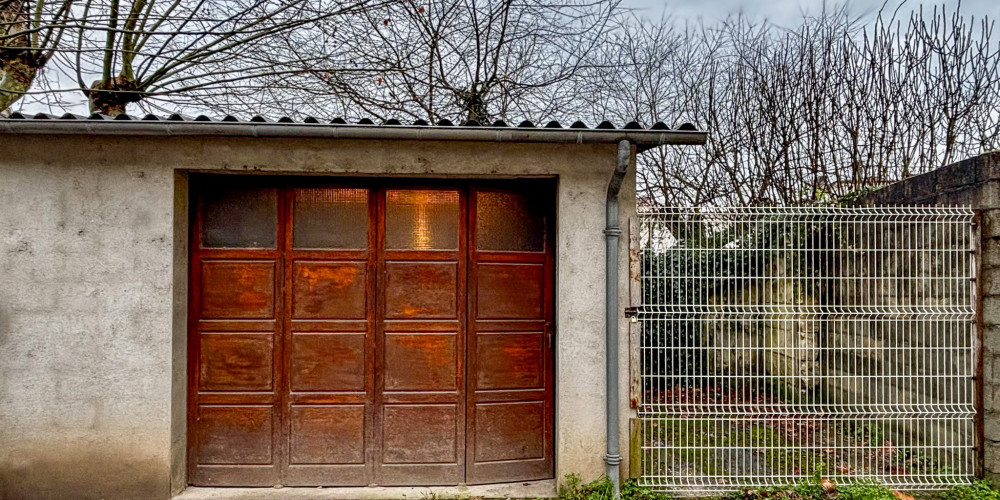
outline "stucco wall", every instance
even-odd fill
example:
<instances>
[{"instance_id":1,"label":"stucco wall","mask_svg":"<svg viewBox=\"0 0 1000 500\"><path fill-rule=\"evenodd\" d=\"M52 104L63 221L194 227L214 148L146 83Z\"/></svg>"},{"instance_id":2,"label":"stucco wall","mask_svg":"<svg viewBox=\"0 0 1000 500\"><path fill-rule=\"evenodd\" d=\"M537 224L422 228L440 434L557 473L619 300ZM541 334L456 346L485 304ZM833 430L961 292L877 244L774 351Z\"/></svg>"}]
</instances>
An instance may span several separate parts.
<instances>
[{"instance_id":1,"label":"stucco wall","mask_svg":"<svg viewBox=\"0 0 1000 500\"><path fill-rule=\"evenodd\" d=\"M616 146L260 139L138 138L51 136L3 136L0 145L0 427L0 498L166 498L184 487L186 321L187 171L229 170L238 172L470 177L558 175L557 244L556 477L575 471L590 480L603 473L604 429L603 237L605 189L614 165ZM635 214L634 176L627 177L621 207L623 225ZM621 335L621 394L628 394L628 336ZM620 271L621 305L627 305L628 273L624 258ZM627 450L628 401L623 395L621 445ZM621 255L628 255L623 237Z\"/></svg>"}]
</instances>

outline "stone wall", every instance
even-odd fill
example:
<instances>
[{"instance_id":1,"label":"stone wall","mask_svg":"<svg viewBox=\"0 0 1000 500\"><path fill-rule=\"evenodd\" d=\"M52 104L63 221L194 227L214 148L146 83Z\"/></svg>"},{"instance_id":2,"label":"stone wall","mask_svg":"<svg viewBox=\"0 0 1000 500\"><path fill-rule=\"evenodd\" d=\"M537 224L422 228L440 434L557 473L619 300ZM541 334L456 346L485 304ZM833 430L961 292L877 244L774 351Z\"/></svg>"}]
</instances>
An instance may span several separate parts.
<instances>
[{"instance_id":1,"label":"stone wall","mask_svg":"<svg viewBox=\"0 0 1000 500\"><path fill-rule=\"evenodd\" d=\"M859 203L863 205L967 205L982 211L981 240L982 272L977 284L981 288L982 302L979 306L982 314L983 344L983 377L985 429L984 436L985 474L993 480L1000 478L1000 152L994 152L965 160L885 187L860 198ZM934 337L925 335L908 341L913 345L927 342ZM878 344L880 335L870 335L866 341ZM926 387L927 392L947 389L943 387ZM952 362L972 363L973 360L956 359ZM934 331L934 324L927 324L927 331ZM879 359L870 359L869 365L879 363ZM905 392L896 397L907 398Z\"/></svg>"}]
</instances>

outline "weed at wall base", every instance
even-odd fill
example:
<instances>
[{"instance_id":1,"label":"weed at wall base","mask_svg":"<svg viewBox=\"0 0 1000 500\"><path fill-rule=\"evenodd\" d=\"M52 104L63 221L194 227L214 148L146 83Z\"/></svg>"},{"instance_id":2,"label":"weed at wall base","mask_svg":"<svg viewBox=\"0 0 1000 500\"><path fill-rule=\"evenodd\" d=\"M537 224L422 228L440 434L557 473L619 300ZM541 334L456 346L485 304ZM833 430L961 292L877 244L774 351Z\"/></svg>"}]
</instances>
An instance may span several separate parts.
<instances>
[{"instance_id":1,"label":"weed at wall base","mask_svg":"<svg viewBox=\"0 0 1000 500\"><path fill-rule=\"evenodd\" d=\"M603 476L591 482L584 484L578 474L572 473L565 476L564 482L559 487L559 500L610 500L614 499L613 485L609 478ZM621 485L621 500L669 500L673 497L638 485L634 479L627 479Z\"/></svg>"}]
</instances>

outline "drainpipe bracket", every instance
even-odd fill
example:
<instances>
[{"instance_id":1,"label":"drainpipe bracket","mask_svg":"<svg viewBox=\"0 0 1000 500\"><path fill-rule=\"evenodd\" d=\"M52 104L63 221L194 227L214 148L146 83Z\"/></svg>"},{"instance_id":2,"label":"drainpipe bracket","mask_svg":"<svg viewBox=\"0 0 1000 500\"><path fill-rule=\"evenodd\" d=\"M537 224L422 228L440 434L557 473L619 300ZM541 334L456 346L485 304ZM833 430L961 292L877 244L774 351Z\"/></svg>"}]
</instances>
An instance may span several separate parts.
<instances>
[{"instance_id":1,"label":"drainpipe bracket","mask_svg":"<svg viewBox=\"0 0 1000 500\"><path fill-rule=\"evenodd\" d=\"M607 236L612 236L616 237L621 235L622 233L620 227L606 227L603 233Z\"/></svg>"},{"instance_id":2,"label":"drainpipe bracket","mask_svg":"<svg viewBox=\"0 0 1000 500\"><path fill-rule=\"evenodd\" d=\"M605 454L604 460L608 465L615 466L620 465L623 459L622 456L617 454L613 455L609 455Z\"/></svg>"}]
</instances>

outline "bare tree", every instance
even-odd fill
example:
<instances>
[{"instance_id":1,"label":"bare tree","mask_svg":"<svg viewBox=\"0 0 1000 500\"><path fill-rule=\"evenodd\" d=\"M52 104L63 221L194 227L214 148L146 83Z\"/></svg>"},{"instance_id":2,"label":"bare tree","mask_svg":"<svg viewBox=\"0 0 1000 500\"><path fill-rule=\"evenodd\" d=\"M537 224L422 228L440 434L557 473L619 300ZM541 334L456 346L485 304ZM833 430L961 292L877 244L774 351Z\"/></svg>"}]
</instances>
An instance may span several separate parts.
<instances>
[{"instance_id":1,"label":"bare tree","mask_svg":"<svg viewBox=\"0 0 1000 500\"><path fill-rule=\"evenodd\" d=\"M378 7L375 2L359 0L178 0L165 4L150 0L134 0L126 11L116 0L93 0L85 6L84 25L77 32L78 49L75 64L78 83L90 100L92 110L114 115L123 112L127 104L147 98L183 94L201 96L237 91L243 86L253 87L266 79L299 71L283 60L274 58L272 49L281 35L297 30L303 30L320 22L334 23L348 14ZM87 85L84 70L95 63L102 69L99 78ZM91 53L83 48L87 46L103 45L103 50Z\"/></svg>"},{"instance_id":2,"label":"bare tree","mask_svg":"<svg viewBox=\"0 0 1000 500\"><path fill-rule=\"evenodd\" d=\"M994 35L992 20L976 20L939 7L917 11L902 19L897 12L880 13L872 23L864 23L843 5L828 8L789 30L737 16L716 25L679 29L671 19L637 25L618 33L602 51L603 62L623 69L624 81L601 81L590 95L607 96L592 103L593 114L623 121L638 119L647 123L666 117L693 122L711 132L705 148L670 148L640 156L639 184L646 204L794 204L830 201L864 188L905 178L998 147L1000 140L1000 41Z\"/></svg>"},{"instance_id":3,"label":"bare tree","mask_svg":"<svg viewBox=\"0 0 1000 500\"><path fill-rule=\"evenodd\" d=\"M390 118L490 122L496 119L549 117L566 110L576 97L567 91L616 22L618 9L617 1L571 0L555 3L545 0L431 0L393 2L359 12L350 23L322 23L318 29L288 32L283 50L296 54L301 72L274 80L270 86L276 98L254 101L282 114L329 116L332 112L385 120ZM311 57L316 54L324 54L320 62Z\"/></svg>"},{"instance_id":4,"label":"bare tree","mask_svg":"<svg viewBox=\"0 0 1000 500\"><path fill-rule=\"evenodd\" d=\"M271 50L279 36L323 22L334 25L336 19L379 4L374 0L103 0L64 1L61 10L54 10L40 1L33 6L25 1L10 3L12 7L6 17L22 21L5 24L9 32L24 32L24 26L32 25L40 40L29 45L33 50L19 50L20 58L30 57L35 72L51 59L56 71L55 80L75 80L75 87L87 97L91 111L112 115L123 113L129 104L142 102L156 107L156 101L168 102L173 109L183 102L197 102L210 96L222 96L261 87L266 79L298 70L276 58ZM7 36L8 45L25 46L24 37ZM22 79L23 83L13 92L22 95L33 82ZM51 87L66 89L65 81L48 81ZM43 9L33 19L24 17L32 8Z\"/></svg>"},{"instance_id":5,"label":"bare tree","mask_svg":"<svg viewBox=\"0 0 1000 500\"><path fill-rule=\"evenodd\" d=\"M22 98L34 82L39 72L52 57L59 46L66 29L66 23L71 14L72 0L47 1L43 0L0 0L0 113L6 112L16 101Z\"/></svg>"}]
</instances>

